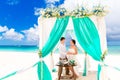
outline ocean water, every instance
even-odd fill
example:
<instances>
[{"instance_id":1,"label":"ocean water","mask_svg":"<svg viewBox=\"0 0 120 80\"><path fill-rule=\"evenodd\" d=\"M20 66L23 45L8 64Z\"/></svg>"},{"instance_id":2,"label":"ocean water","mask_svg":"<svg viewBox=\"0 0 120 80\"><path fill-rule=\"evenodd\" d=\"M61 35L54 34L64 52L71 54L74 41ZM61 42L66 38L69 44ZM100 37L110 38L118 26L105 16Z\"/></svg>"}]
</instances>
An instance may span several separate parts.
<instances>
[{"instance_id":1,"label":"ocean water","mask_svg":"<svg viewBox=\"0 0 120 80\"><path fill-rule=\"evenodd\" d=\"M3 51L8 52L10 51L11 52L37 52L39 48L36 46L0 46L0 51L1 51L5 52Z\"/></svg>"},{"instance_id":2,"label":"ocean water","mask_svg":"<svg viewBox=\"0 0 120 80\"><path fill-rule=\"evenodd\" d=\"M120 54L120 46L108 46L108 54Z\"/></svg>"},{"instance_id":3,"label":"ocean water","mask_svg":"<svg viewBox=\"0 0 120 80\"><path fill-rule=\"evenodd\" d=\"M6 51L10 52L8 51L15 52L34 52L32 53L38 52L39 48L40 47L34 46L0 46L0 51ZM108 54L120 54L120 46L108 46ZM80 51L79 51L80 53L82 52Z\"/></svg>"}]
</instances>

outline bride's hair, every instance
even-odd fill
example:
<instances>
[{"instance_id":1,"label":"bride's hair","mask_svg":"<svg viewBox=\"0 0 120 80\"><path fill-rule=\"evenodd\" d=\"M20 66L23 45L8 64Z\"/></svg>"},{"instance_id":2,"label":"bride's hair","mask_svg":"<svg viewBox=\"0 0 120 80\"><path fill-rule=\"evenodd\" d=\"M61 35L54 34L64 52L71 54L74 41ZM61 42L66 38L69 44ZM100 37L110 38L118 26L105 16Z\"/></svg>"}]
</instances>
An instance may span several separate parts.
<instances>
[{"instance_id":1,"label":"bride's hair","mask_svg":"<svg viewBox=\"0 0 120 80\"><path fill-rule=\"evenodd\" d=\"M74 39L70 40L76 45L76 41Z\"/></svg>"}]
</instances>

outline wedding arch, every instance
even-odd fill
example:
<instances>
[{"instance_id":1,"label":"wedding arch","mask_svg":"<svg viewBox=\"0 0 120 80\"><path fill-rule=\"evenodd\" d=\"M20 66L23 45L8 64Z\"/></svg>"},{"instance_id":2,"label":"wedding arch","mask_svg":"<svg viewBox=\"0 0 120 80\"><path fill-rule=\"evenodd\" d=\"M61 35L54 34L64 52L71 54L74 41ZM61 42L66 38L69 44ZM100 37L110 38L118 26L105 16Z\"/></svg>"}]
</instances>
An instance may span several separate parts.
<instances>
[{"instance_id":1,"label":"wedding arch","mask_svg":"<svg viewBox=\"0 0 120 80\"><path fill-rule=\"evenodd\" d=\"M98 62L98 71L97 80L109 80L105 77L104 70L104 66L108 66L103 63L104 61L105 56L107 48L106 35L106 27L104 17L108 11L106 10L105 6L98 5L96 6L95 6L91 9L89 9L85 7L82 6L77 8L77 9L71 11L67 11L65 8L57 7L42 9L41 11L41 15L38 19L38 23L40 32L39 52L40 61L27 68L16 71L13 72L1 78L0 79L1 80L3 80L16 74L23 72L36 66L37 66L37 70L38 78L40 80L52 80L51 72L50 68L51 69L49 65L48 67L48 63L51 64L48 60L47 62L48 62L46 65L46 61L45 57L49 55L55 47L63 33L65 31L70 20L68 19L72 19L73 27L75 28L71 28L75 31L75 35L80 46L83 48L84 52L91 56L92 58ZM86 64L84 67L84 75L86 75Z\"/></svg>"},{"instance_id":2,"label":"wedding arch","mask_svg":"<svg viewBox=\"0 0 120 80\"><path fill-rule=\"evenodd\" d=\"M40 61L38 65L39 69L38 71L39 80L48 80L49 77L49 80L52 80L51 73L49 70L48 66L45 63L43 59L44 59L44 57L51 53L51 52L55 47L63 33L66 29L70 18L71 18L73 23L75 34L76 37L79 44L84 50L87 54L91 56L92 58L98 62L98 71L97 80L104 80L103 77L104 66L103 63L107 48L106 37L106 27L104 19L106 12L103 8L103 6L99 6L101 5L94 7L93 11L92 12L90 11L86 8L82 7L77 9L70 12L69 12L64 8L49 8L41 10L41 16L38 21L40 30L40 49L39 53ZM86 73L86 69L84 69L84 73ZM86 68L85 66L84 68ZM106 78L105 80L107 80Z\"/></svg>"}]
</instances>

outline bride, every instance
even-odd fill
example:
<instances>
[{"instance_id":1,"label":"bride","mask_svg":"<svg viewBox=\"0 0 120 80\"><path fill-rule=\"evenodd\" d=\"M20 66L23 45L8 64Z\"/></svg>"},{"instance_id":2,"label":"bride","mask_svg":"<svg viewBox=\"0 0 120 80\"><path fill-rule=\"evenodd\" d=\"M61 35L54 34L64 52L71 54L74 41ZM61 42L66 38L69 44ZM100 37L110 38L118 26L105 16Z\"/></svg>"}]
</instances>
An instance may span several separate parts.
<instances>
[{"instance_id":1,"label":"bride","mask_svg":"<svg viewBox=\"0 0 120 80\"><path fill-rule=\"evenodd\" d=\"M70 47L67 53L67 55L68 61L73 60L77 63L77 67L78 66L78 62L79 63L77 59L78 51L76 46L76 42L73 38L70 42ZM68 69L70 70L74 73L72 74L75 74L76 79L78 76L78 72L77 74L78 70L74 69L74 71L71 70L73 69ZM76 68L76 67L75 66L75 68ZM73 76L72 75L72 77L73 77Z\"/></svg>"}]
</instances>

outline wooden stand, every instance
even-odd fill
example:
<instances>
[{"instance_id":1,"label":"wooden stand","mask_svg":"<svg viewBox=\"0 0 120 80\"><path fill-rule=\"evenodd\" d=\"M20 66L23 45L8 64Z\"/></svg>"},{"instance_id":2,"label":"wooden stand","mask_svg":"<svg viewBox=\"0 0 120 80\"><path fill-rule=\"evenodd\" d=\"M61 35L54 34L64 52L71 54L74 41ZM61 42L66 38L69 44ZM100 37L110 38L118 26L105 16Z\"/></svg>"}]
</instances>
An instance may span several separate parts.
<instances>
[{"instance_id":1,"label":"wooden stand","mask_svg":"<svg viewBox=\"0 0 120 80\"><path fill-rule=\"evenodd\" d=\"M76 65L56 65L59 67L58 74L58 80L60 80L62 72L64 67L67 68L71 68L71 72L72 70L74 80L76 80L75 72L74 71L74 66Z\"/></svg>"}]
</instances>

